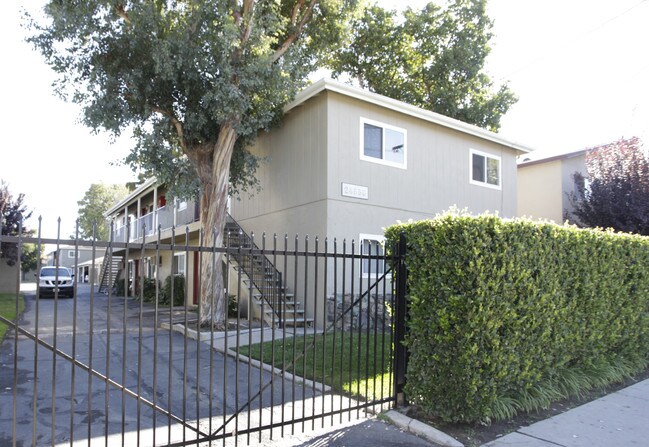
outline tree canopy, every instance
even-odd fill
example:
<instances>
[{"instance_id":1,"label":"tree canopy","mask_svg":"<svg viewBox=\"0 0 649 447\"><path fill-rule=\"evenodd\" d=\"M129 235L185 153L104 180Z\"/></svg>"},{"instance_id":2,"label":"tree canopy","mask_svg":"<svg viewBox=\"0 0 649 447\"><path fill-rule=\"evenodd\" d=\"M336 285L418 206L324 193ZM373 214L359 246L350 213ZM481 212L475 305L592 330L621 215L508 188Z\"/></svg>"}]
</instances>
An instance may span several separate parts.
<instances>
[{"instance_id":1,"label":"tree canopy","mask_svg":"<svg viewBox=\"0 0 649 447\"><path fill-rule=\"evenodd\" d=\"M377 93L494 131L500 127L500 119L518 99L506 85L495 86L483 69L490 47L492 21L486 15L486 0L452 0L446 8L432 2L419 11L407 7L402 17L398 17L396 12L387 10L375 5L367 8L362 16L354 20L352 27L353 31L350 44L343 47L331 57L330 62L334 76L348 75L362 86Z\"/></svg>"},{"instance_id":2,"label":"tree canopy","mask_svg":"<svg viewBox=\"0 0 649 447\"><path fill-rule=\"evenodd\" d=\"M9 236L28 235L32 235L31 231L27 229L24 223L32 214L23 202L24 200L24 194L18 194L15 198L9 190L8 184L0 179L0 214L1 234ZM15 265L18 260L18 249L17 244L3 241L0 245L0 258L10 266Z\"/></svg>"},{"instance_id":3,"label":"tree canopy","mask_svg":"<svg viewBox=\"0 0 649 447\"><path fill-rule=\"evenodd\" d=\"M571 216L579 225L590 227L612 228L618 231L649 235L649 157L643 149L641 140L636 137L621 140L591 149L586 154L586 175L575 173L574 177L579 189L570 197L575 209Z\"/></svg>"},{"instance_id":4,"label":"tree canopy","mask_svg":"<svg viewBox=\"0 0 649 447\"><path fill-rule=\"evenodd\" d=\"M90 186L81 200L76 203L79 205L78 216L78 222L79 238L84 239L91 239L94 237L98 240L107 241L110 235L109 230L104 214L107 211L120 200L127 196L129 191L126 186L113 184L109 185L98 183Z\"/></svg>"},{"instance_id":5,"label":"tree canopy","mask_svg":"<svg viewBox=\"0 0 649 447\"><path fill-rule=\"evenodd\" d=\"M45 11L48 21L43 23L32 21L33 36L29 39L44 56L48 63L60 76L54 87L59 96L84 106L83 122L92 129L103 130L119 135L125 128L132 127L137 142L127 162L173 187L177 193L194 192L200 185L200 176L210 172L202 172L214 156L213 148L229 138L225 128L233 130L237 146L232 157L231 186L244 188L253 184L256 160L244 149L260 130L267 129L279 119L283 107L306 82L306 78L325 54L338 44L355 7L354 0L302 0L273 2L208 0L198 1L140 1L116 2L108 0L56 1L48 2Z\"/></svg>"},{"instance_id":6,"label":"tree canopy","mask_svg":"<svg viewBox=\"0 0 649 447\"><path fill-rule=\"evenodd\" d=\"M50 0L45 8L45 21L30 21L33 34L29 39L60 77L54 88L61 96L82 105L84 123L93 129L119 134L126 128L132 128L136 143L126 162L168 185L172 195L189 196L199 190L202 227L206 245L221 245L228 195L232 189L245 188L255 183L253 174L257 162L245 149L259 131L270 128L280 117L284 106L306 82L306 77L326 55L339 45L356 10L357 0L282 0L271 2L251 0L136 0L126 1L100 0ZM201 322L222 326L226 309L221 268L212 268L212 257L204 257L201 266ZM219 254L214 261L221 262Z\"/></svg>"}]
</instances>

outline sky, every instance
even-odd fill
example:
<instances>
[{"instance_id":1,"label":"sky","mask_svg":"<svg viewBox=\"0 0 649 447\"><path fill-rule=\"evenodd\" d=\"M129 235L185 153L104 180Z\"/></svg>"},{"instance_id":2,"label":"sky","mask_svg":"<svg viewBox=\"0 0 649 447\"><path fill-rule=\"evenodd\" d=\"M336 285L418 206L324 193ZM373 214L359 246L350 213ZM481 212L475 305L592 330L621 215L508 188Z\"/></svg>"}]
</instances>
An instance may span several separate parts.
<instances>
[{"instance_id":1,"label":"sky","mask_svg":"<svg viewBox=\"0 0 649 447\"><path fill-rule=\"evenodd\" d=\"M564 152L574 151L636 135L649 141L649 0L489 0L488 13L494 22L491 52L485 69L496 85L506 82L520 99L501 120L500 135L535 150L531 157L538 158ZM126 135L114 142L105 134L95 134L79 123L80 109L54 96L51 85L56 76L24 40L26 32L21 26L21 8L37 12L45 0L16 0L3 3L3 12L0 16L0 55L4 68L0 71L2 139L0 145L0 178L8 183L11 193L25 193L25 203L35 216L27 224L32 228L38 228L37 216L42 216L42 236L49 238L73 235L79 201L92 183L124 183L135 178L129 169L116 163L127 154L132 143ZM382 5L391 8L422 7L427 1L381 0ZM56 222L61 217L60 231Z\"/></svg>"}]
</instances>

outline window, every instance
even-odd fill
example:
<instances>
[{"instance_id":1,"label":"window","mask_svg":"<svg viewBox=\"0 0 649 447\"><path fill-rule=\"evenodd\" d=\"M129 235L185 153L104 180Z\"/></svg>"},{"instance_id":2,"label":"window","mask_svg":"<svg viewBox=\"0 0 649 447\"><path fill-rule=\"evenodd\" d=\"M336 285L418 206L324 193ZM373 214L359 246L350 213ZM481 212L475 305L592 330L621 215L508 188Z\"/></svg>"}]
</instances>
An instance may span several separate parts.
<instances>
[{"instance_id":1,"label":"window","mask_svg":"<svg viewBox=\"0 0 649 447\"><path fill-rule=\"evenodd\" d=\"M361 118L361 143L360 156L362 160L383 164L404 169L406 169L407 165L406 150L407 150L406 139L406 130L398 127L388 125L363 118Z\"/></svg>"},{"instance_id":2,"label":"window","mask_svg":"<svg viewBox=\"0 0 649 447\"><path fill-rule=\"evenodd\" d=\"M74 259L75 257L75 250L68 250L68 258L70 259Z\"/></svg>"},{"instance_id":3,"label":"window","mask_svg":"<svg viewBox=\"0 0 649 447\"><path fill-rule=\"evenodd\" d=\"M381 275L385 272L384 247L385 238L381 235L359 234L359 250L362 255L361 264L361 273L362 277L376 277Z\"/></svg>"},{"instance_id":4,"label":"window","mask_svg":"<svg viewBox=\"0 0 649 447\"><path fill-rule=\"evenodd\" d=\"M470 149L470 183L497 189L501 189L501 161L500 157Z\"/></svg>"},{"instance_id":5,"label":"window","mask_svg":"<svg viewBox=\"0 0 649 447\"><path fill-rule=\"evenodd\" d=\"M157 266L155 263L155 258L148 257L144 259L144 273L146 278L155 279L157 274Z\"/></svg>"},{"instance_id":6,"label":"window","mask_svg":"<svg viewBox=\"0 0 649 447\"><path fill-rule=\"evenodd\" d=\"M186 253L175 253L173 261L173 269L172 271L174 275L179 275L186 276Z\"/></svg>"}]
</instances>

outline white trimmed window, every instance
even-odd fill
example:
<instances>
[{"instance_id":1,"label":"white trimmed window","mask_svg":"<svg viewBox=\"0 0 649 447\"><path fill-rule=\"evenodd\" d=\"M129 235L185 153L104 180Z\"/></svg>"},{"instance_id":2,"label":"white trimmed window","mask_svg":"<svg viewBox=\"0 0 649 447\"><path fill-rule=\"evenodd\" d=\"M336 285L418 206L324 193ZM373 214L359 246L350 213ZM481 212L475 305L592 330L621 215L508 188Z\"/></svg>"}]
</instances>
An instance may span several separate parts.
<instances>
[{"instance_id":1,"label":"white trimmed window","mask_svg":"<svg viewBox=\"0 0 649 447\"><path fill-rule=\"evenodd\" d=\"M501 158L497 156L472 149L470 149L470 183L491 188L501 189Z\"/></svg>"},{"instance_id":2,"label":"white trimmed window","mask_svg":"<svg viewBox=\"0 0 649 447\"><path fill-rule=\"evenodd\" d=\"M68 250L68 258L70 259L74 259L75 257L75 250Z\"/></svg>"},{"instance_id":3,"label":"white trimmed window","mask_svg":"<svg viewBox=\"0 0 649 447\"><path fill-rule=\"evenodd\" d=\"M359 234L359 250L362 255L361 262L361 274L363 278L376 277L384 274L385 270L385 261L383 257L385 253L384 247L385 243L385 237L381 235L363 234Z\"/></svg>"},{"instance_id":4,"label":"white trimmed window","mask_svg":"<svg viewBox=\"0 0 649 447\"><path fill-rule=\"evenodd\" d=\"M405 169L407 168L407 134L406 130L401 128L371 120L362 117L360 121L361 126L360 133L360 158L363 160Z\"/></svg>"},{"instance_id":5,"label":"white trimmed window","mask_svg":"<svg viewBox=\"0 0 649 447\"><path fill-rule=\"evenodd\" d=\"M186 276L186 253L175 253L173 261L173 275L179 275Z\"/></svg>"}]
</instances>

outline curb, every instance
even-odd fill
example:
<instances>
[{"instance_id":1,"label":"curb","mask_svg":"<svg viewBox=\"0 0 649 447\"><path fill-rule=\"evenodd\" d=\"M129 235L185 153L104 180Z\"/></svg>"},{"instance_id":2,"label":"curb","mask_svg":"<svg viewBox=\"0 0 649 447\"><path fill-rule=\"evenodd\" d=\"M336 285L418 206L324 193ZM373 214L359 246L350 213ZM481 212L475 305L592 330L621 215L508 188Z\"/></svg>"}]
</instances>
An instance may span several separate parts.
<instances>
[{"instance_id":1,"label":"curb","mask_svg":"<svg viewBox=\"0 0 649 447\"><path fill-rule=\"evenodd\" d=\"M383 416L396 426L401 429L426 440L445 447L464 447L464 445L452 437L443 432L420 421L411 418L394 410L390 410L382 414Z\"/></svg>"}]
</instances>

